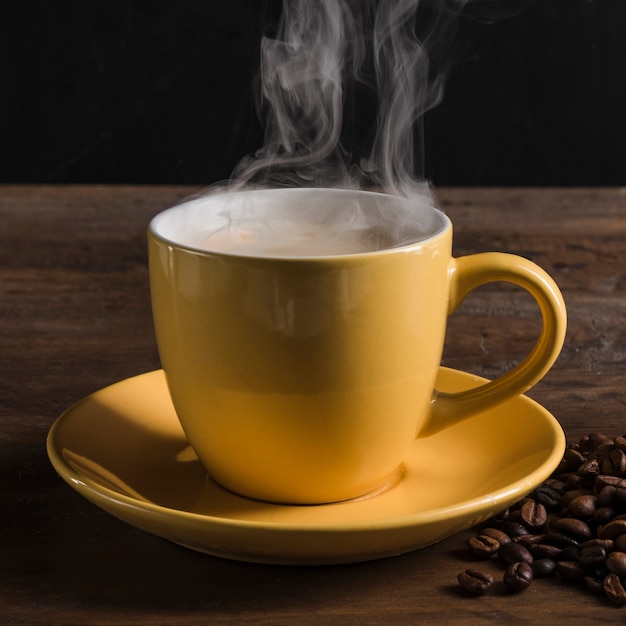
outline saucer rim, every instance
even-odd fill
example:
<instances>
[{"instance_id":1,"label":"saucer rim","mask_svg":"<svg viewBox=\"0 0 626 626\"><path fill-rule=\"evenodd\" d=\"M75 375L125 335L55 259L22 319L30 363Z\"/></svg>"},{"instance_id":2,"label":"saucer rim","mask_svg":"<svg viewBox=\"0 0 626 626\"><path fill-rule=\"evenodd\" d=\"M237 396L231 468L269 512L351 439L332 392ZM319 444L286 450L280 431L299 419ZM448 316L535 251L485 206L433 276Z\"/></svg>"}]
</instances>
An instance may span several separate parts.
<instances>
[{"instance_id":1,"label":"saucer rim","mask_svg":"<svg viewBox=\"0 0 626 626\"><path fill-rule=\"evenodd\" d=\"M512 503L525 495L549 476L560 463L566 444L564 432L558 420L542 405L523 393L504 402L521 402L529 405L549 423L554 442L551 452L540 466L522 478L499 489L468 500L463 500L451 505L413 513L384 518L341 522L317 522L310 524L240 519L236 517L221 517L172 508L149 501L144 501L119 492L81 474L66 463L56 445L56 434L66 416L76 411L80 405L122 383L131 384L141 378L155 375L163 370L156 369L124 379L106 386L84 397L65 410L52 424L46 440L47 454L54 468L65 481L82 495L92 502L107 501L161 517L174 517L222 528L238 528L266 532L307 534L377 532L403 529L443 522L450 522L451 518L465 519L474 516L484 519L488 510L495 512L503 508L499 503ZM461 375L478 383L489 382L484 378L461 370L441 366L440 369ZM284 507L305 508L312 505L291 505L266 503L269 508ZM329 503L333 506L349 505L350 499L344 503Z\"/></svg>"}]
</instances>

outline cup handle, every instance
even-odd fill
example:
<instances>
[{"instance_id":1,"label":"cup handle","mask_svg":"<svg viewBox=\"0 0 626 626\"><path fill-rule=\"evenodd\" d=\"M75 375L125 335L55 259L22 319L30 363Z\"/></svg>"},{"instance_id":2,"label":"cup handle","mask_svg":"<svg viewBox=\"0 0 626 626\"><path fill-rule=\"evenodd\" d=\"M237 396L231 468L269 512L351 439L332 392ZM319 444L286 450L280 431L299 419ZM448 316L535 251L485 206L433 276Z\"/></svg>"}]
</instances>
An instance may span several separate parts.
<instances>
[{"instance_id":1,"label":"cup handle","mask_svg":"<svg viewBox=\"0 0 626 626\"><path fill-rule=\"evenodd\" d=\"M512 254L488 252L451 259L450 270L450 289L448 314L452 313L472 290L486 283L498 281L506 281L522 287L532 295L538 304L542 315L543 325L539 339L530 353L513 369L492 381L466 391L448 393L435 390L432 401L430 419L421 431L419 436L428 436L459 421L503 402L509 398L526 392L546 374L560 353L565 337L567 318L564 300L560 291L553 279L543 270L531 261Z\"/></svg>"}]
</instances>

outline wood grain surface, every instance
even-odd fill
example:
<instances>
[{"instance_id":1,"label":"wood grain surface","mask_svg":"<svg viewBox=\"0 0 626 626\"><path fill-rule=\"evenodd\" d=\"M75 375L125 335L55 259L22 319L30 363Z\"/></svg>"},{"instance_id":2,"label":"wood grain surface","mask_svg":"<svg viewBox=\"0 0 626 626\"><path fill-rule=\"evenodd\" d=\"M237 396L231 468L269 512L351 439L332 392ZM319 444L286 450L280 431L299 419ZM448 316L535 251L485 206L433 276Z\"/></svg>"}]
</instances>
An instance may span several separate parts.
<instances>
[{"instance_id":1,"label":"wood grain surface","mask_svg":"<svg viewBox=\"0 0 626 626\"><path fill-rule=\"evenodd\" d=\"M147 223L154 214L197 190L178 187L52 187L0 186L0 488L4 508L0 523L0 624L378 624L625 623L626 608L618 608L580 587L552 580L536 581L526 592L515 595L499 590L481 598L467 598L456 585L456 574L469 566L465 545L469 530L428 548L399 557L354 565L308 568L244 564L194 553L122 523L82 499L57 476L45 455L45 436L56 417L72 403L106 385L159 367L150 313L145 234ZM598 430L610 435L625 434L626 328L626 189L438 189L438 200L455 224L455 255L491 250L523 254L546 269L561 287L568 307L569 325L565 348L555 367L529 394L556 415L570 440ZM517 289L493 285L476 290L450 319L443 364L492 378L507 369L533 345L540 323L534 301Z\"/></svg>"}]
</instances>

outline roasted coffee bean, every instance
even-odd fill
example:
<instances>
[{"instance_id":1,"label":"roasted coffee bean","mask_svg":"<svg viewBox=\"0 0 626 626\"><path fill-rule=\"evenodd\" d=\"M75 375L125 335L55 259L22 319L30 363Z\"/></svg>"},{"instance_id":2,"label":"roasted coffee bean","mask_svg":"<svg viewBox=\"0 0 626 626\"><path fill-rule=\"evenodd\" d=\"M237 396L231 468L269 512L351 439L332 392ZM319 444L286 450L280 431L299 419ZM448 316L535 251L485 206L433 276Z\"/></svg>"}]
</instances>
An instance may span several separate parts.
<instances>
[{"instance_id":1,"label":"roasted coffee bean","mask_svg":"<svg viewBox=\"0 0 626 626\"><path fill-rule=\"evenodd\" d=\"M620 519L614 519L598 529L598 537L602 539L612 539L614 540L621 535L626 534L626 520Z\"/></svg>"},{"instance_id":2,"label":"roasted coffee bean","mask_svg":"<svg viewBox=\"0 0 626 626\"><path fill-rule=\"evenodd\" d=\"M594 538L585 542L580 545L581 550L592 547L600 547L604 549L607 553L613 550L615 546L615 541L608 539L602 539Z\"/></svg>"},{"instance_id":3,"label":"roasted coffee bean","mask_svg":"<svg viewBox=\"0 0 626 626\"><path fill-rule=\"evenodd\" d=\"M508 565L504 573L503 580L505 584L511 591L518 592L522 591L528 588L533 581L534 575L531 565L525 562L516 562Z\"/></svg>"},{"instance_id":4,"label":"roasted coffee bean","mask_svg":"<svg viewBox=\"0 0 626 626\"><path fill-rule=\"evenodd\" d=\"M564 458L570 468L574 469L578 469L586 460L584 455L578 450L567 448L564 454Z\"/></svg>"},{"instance_id":5,"label":"roasted coffee bean","mask_svg":"<svg viewBox=\"0 0 626 626\"><path fill-rule=\"evenodd\" d=\"M578 449L589 452L598 448L603 445L612 441L611 439L602 433L595 433L595 432L581 437L578 443Z\"/></svg>"},{"instance_id":6,"label":"roasted coffee bean","mask_svg":"<svg viewBox=\"0 0 626 626\"><path fill-rule=\"evenodd\" d=\"M566 560L556 562L556 571L566 580L576 581L583 580L586 574L583 566L576 561L564 561Z\"/></svg>"},{"instance_id":7,"label":"roasted coffee bean","mask_svg":"<svg viewBox=\"0 0 626 626\"><path fill-rule=\"evenodd\" d=\"M496 540L501 545L511 542L511 537L503 531L496 528L488 527L481 530L480 534L490 537Z\"/></svg>"},{"instance_id":8,"label":"roasted coffee bean","mask_svg":"<svg viewBox=\"0 0 626 626\"><path fill-rule=\"evenodd\" d=\"M626 552L626 534L617 537L612 543L613 543L613 547L614 549L622 552ZM607 541L611 541L609 540L604 540Z\"/></svg>"},{"instance_id":9,"label":"roasted coffee bean","mask_svg":"<svg viewBox=\"0 0 626 626\"><path fill-rule=\"evenodd\" d=\"M529 530L521 524L517 522L511 521L507 521L502 525L502 529L509 537L513 538L521 536L530 534Z\"/></svg>"},{"instance_id":10,"label":"roasted coffee bean","mask_svg":"<svg viewBox=\"0 0 626 626\"><path fill-rule=\"evenodd\" d=\"M626 451L626 436L622 435L618 435L620 436L615 437L614 442L615 447L621 450Z\"/></svg>"},{"instance_id":11,"label":"roasted coffee bean","mask_svg":"<svg viewBox=\"0 0 626 626\"><path fill-rule=\"evenodd\" d=\"M469 593L476 595L482 595L493 585L493 578L490 574L481 572L472 568L458 574L457 579L460 586Z\"/></svg>"},{"instance_id":12,"label":"roasted coffee bean","mask_svg":"<svg viewBox=\"0 0 626 626\"><path fill-rule=\"evenodd\" d=\"M566 489L571 490L576 490L581 488L583 483L583 478L576 473L571 473L567 476L566 485Z\"/></svg>"},{"instance_id":13,"label":"roasted coffee bean","mask_svg":"<svg viewBox=\"0 0 626 626\"><path fill-rule=\"evenodd\" d=\"M584 540L591 537L591 530L585 522L579 519L571 517L564 517L557 520L552 523L552 528L578 540Z\"/></svg>"},{"instance_id":14,"label":"roasted coffee bean","mask_svg":"<svg viewBox=\"0 0 626 626\"><path fill-rule=\"evenodd\" d=\"M593 517L596 511L598 498L592 494L586 494L582 495L579 495L574 498L568 503L567 507L571 516L581 519L589 519Z\"/></svg>"},{"instance_id":15,"label":"roasted coffee bean","mask_svg":"<svg viewBox=\"0 0 626 626\"><path fill-rule=\"evenodd\" d=\"M582 488L575 489L571 489L564 492L559 502L559 508L561 512L568 507L571 501L578 497L584 495L586 495L590 492L586 489Z\"/></svg>"},{"instance_id":16,"label":"roasted coffee bean","mask_svg":"<svg viewBox=\"0 0 626 626\"><path fill-rule=\"evenodd\" d=\"M543 559L538 559L533 562L532 567L535 578L546 578L551 576L555 573L556 569L556 561L548 558L541 558Z\"/></svg>"},{"instance_id":17,"label":"roasted coffee bean","mask_svg":"<svg viewBox=\"0 0 626 626\"><path fill-rule=\"evenodd\" d=\"M600 473L600 462L596 459L590 459L582 464L578 469L578 473L585 478L592 478L596 476Z\"/></svg>"},{"instance_id":18,"label":"roasted coffee bean","mask_svg":"<svg viewBox=\"0 0 626 626\"><path fill-rule=\"evenodd\" d=\"M614 551L609 554L606 559L606 566L608 570L622 577L626 577L626 553L618 551Z\"/></svg>"},{"instance_id":19,"label":"roasted coffee bean","mask_svg":"<svg viewBox=\"0 0 626 626\"><path fill-rule=\"evenodd\" d=\"M596 476L594 480L593 490L597 495L605 486L615 486L619 484L623 479L619 477L611 475L599 474L601 475Z\"/></svg>"},{"instance_id":20,"label":"roasted coffee bean","mask_svg":"<svg viewBox=\"0 0 626 626\"><path fill-rule=\"evenodd\" d=\"M604 593L611 601L617 605L622 605L626 603L626 591L619 576L614 573L610 573L604 578L603 585Z\"/></svg>"},{"instance_id":21,"label":"roasted coffee bean","mask_svg":"<svg viewBox=\"0 0 626 626\"><path fill-rule=\"evenodd\" d=\"M606 443L599 446L590 453L589 458L597 458L601 466L605 458L609 456L614 447L613 441L611 441Z\"/></svg>"},{"instance_id":22,"label":"roasted coffee bean","mask_svg":"<svg viewBox=\"0 0 626 626\"><path fill-rule=\"evenodd\" d=\"M545 544L534 544L528 548L531 553L535 559L545 559L558 560L560 556L564 549L557 546Z\"/></svg>"},{"instance_id":23,"label":"roasted coffee bean","mask_svg":"<svg viewBox=\"0 0 626 626\"><path fill-rule=\"evenodd\" d=\"M618 499L617 488L613 485L606 485L600 490L598 494L597 499L598 506L603 507L613 506L618 503Z\"/></svg>"},{"instance_id":24,"label":"roasted coffee bean","mask_svg":"<svg viewBox=\"0 0 626 626\"><path fill-rule=\"evenodd\" d=\"M468 538L468 546L472 554L480 558L488 558L497 553L500 547L499 541L489 536L482 534Z\"/></svg>"},{"instance_id":25,"label":"roasted coffee bean","mask_svg":"<svg viewBox=\"0 0 626 626\"><path fill-rule=\"evenodd\" d=\"M595 511L593 519L596 524L600 525L604 525L615 518L616 514L615 509L606 506L602 506Z\"/></svg>"},{"instance_id":26,"label":"roasted coffee bean","mask_svg":"<svg viewBox=\"0 0 626 626\"><path fill-rule=\"evenodd\" d=\"M613 439L612 439L603 433L593 432L588 435L588 439L590 446L590 450L597 449L604 445L609 445L613 444Z\"/></svg>"},{"instance_id":27,"label":"roasted coffee bean","mask_svg":"<svg viewBox=\"0 0 626 626\"><path fill-rule=\"evenodd\" d=\"M601 475L595 478L593 488L594 492L598 495L600 505L612 505L616 502L622 503L626 502L626 478L610 475Z\"/></svg>"},{"instance_id":28,"label":"roasted coffee bean","mask_svg":"<svg viewBox=\"0 0 626 626\"><path fill-rule=\"evenodd\" d=\"M525 547L519 543L512 542L512 543L502 545L498 551L498 557L504 564L511 564L517 562L524 562L529 564L532 563L534 559L530 551Z\"/></svg>"},{"instance_id":29,"label":"roasted coffee bean","mask_svg":"<svg viewBox=\"0 0 626 626\"><path fill-rule=\"evenodd\" d=\"M514 538L513 541L522 545L525 547L530 548L531 546L539 544L543 542L546 534L540 534L532 535L524 535Z\"/></svg>"},{"instance_id":30,"label":"roasted coffee bean","mask_svg":"<svg viewBox=\"0 0 626 626\"><path fill-rule=\"evenodd\" d=\"M554 477L550 477L544 481L544 485L554 490L562 492L565 490L565 482Z\"/></svg>"},{"instance_id":31,"label":"roasted coffee bean","mask_svg":"<svg viewBox=\"0 0 626 626\"><path fill-rule=\"evenodd\" d=\"M593 545L581 549L578 558L578 562L584 567L592 567L604 563L606 558L606 551L601 545Z\"/></svg>"},{"instance_id":32,"label":"roasted coffee bean","mask_svg":"<svg viewBox=\"0 0 626 626\"><path fill-rule=\"evenodd\" d=\"M549 532L544 535L544 541L546 544L558 546L562 548L571 545L579 545L579 542L574 538L561 532Z\"/></svg>"},{"instance_id":33,"label":"roasted coffee bean","mask_svg":"<svg viewBox=\"0 0 626 626\"><path fill-rule=\"evenodd\" d=\"M621 450L614 447L602 461L601 465L601 469L604 474L609 474L619 476L623 476L626 471L626 454Z\"/></svg>"},{"instance_id":34,"label":"roasted coffee bean","mask_svg":"<svg viewBox=\"0 0 626 626\"><path fill-rule=\"evenodd\" d=\"M548 486L539 486L535 491L535 496L536 500L549 509L554 509L558 507L560 500L562 494L558 493L560 492Z\"/></svg>"},{"instance_id":35,"label":"roasted coffee bean","mask_svg":"<svg viewBox=\"0 0 626 626\"><path fill-rule=\"evenodd\" d=\"M544 505L532 499L528 499L523 505L520 510L521 520L524 525L530 530L534 530L542 528L546 524L548 517L546 509Z\"/></svg>"}]
</instances>

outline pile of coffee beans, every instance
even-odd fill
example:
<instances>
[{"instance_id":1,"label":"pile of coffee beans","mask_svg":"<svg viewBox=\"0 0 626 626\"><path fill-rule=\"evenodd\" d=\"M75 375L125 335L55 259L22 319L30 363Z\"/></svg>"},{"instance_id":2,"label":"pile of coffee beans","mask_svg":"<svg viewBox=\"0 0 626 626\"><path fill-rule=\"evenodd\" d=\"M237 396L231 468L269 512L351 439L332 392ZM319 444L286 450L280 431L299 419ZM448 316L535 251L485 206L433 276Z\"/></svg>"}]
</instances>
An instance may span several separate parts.
<instances>
[{"instance_id":1,"label":"pile of coffee beans","mask_svg":"<svg viewBox=\"0 0 626 626\"><path fill-rule=\"evenodd\" d=\"M468 541L468 549L476 559L494 559L503 569L502 582L512 592L520 592L528 588L535 579L555 576L566 582L604 595L616 605L626 605L626 435L612 438L596 432L581 438L579 442L568 444L562 461L550 478L513 506L490 519ZM458 575L458 582L469 594L482 595L495 585L493 576L477 568L466 570Z\"/></svg>"}]
</instances>

